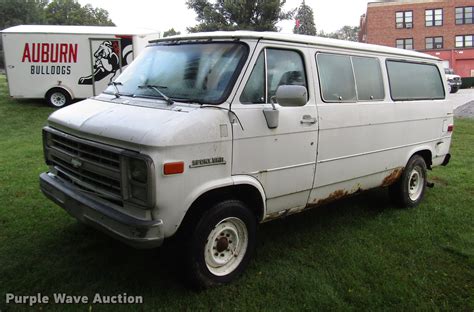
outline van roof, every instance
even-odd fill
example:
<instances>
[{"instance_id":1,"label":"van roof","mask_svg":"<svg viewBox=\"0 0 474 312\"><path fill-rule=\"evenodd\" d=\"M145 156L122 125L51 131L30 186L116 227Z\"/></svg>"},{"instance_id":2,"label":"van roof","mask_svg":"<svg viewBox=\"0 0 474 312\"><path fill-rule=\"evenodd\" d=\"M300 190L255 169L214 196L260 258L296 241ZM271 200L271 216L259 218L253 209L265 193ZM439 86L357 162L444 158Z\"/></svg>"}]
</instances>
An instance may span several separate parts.
<instances>
[{"instance_id":1,"label":"van roof","mask_svg":"<svg viewBox=\"0 0 474 312\"><path fill-rule=\"evenodd\" d=\"M75 26L53 25L20 25L8 28L1 31L3 33L29 33L52 34L93 34L116 35L143 35L147 34L158 33L158 31L152 29L140 28L129 28L106 26Z\"/></svg>"},{"instance_id":2,"label":"van roof","mask_svg":"<svg viewBox=\"0 0 474 312\"><path fill-rule=\"evenodd\" d=\"M384 46L362 43L314 36L291 34L286 34L275 32L234 31L218 31L214 32L207 32L173 36L159 39L150 42L162 42L171 41L209 39L262 39L304 44L328 47L353 50L381 53L387 54L421 58L433 60L438 60L440 59L431 55L414 51L395 48Z\"/></svg>"}]
</instances>

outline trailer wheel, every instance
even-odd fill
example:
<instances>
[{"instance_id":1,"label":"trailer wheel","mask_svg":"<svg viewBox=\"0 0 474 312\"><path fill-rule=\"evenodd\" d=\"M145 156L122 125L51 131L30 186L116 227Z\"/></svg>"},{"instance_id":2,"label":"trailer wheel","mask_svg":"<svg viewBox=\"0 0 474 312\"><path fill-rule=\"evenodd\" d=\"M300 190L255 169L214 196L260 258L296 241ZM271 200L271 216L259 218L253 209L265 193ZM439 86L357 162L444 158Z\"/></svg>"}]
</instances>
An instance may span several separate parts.
<instances>
[{"instance_id":1,"label":"trailer wheel","mask_svg":"<svg viewBox=\"0 0 474 312\"><path fill-rule=\"evenodd\" d=\"M185 260L188 281L195 287L200 289L229 283L237 278L246 268L254 252L256 244L256 234L257 218L241 201L233 200L227 200L218 203L205 212L189 234L189 237L185 238L187 244Z\"/></svg>"},{"instance_id":2,"label":"trailer wheel","mask_svg":"<svg viewBox=\"0 0 474 312\"><path fill-rule=\"evenodd\" d=\"M55 88L50 90L49 90L46 95L46 99L49 105L55 108L60 108L70 104L71 102L71 97L68 92L63 89L59 88Z\"/></svg>"},{"instance_id":3,"label":"trailer wheel","mask_svg":"<svg viewBox=\"0 0 474 312\"><path fill-rule=\"evenodd\" d=\"M390 196L395 203L404 208L413 207L417 206L421 201L425 193L427 181L427 167L423 158L419 155L414 155L409 160L399 180L394 184L389 187Z\"/></svg>"}]
</instances>

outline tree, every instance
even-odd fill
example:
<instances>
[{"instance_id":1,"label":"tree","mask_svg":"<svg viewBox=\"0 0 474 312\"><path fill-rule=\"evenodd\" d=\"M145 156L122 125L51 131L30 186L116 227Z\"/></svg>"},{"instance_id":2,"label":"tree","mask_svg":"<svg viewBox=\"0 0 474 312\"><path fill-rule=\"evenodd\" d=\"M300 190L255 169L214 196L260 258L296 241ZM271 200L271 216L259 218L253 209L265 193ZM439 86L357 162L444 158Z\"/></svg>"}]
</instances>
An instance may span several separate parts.
<instances>
[{"instance_id":1,"label":"tree","mask_svg":"<svg viewBox=\"0 0 474 312\"><path fill-rule=\"evenodd\" d=\"M48 2L47 0L0 0L0 30L13 26L23 24L42 24L46 23L45 11L44 10Z\"/></svg>"},{"instance_id":2,"label":"tree","mask_svg":"<svg viewBox=\"0 0 474 312\"><path fill-rule=\"evenodd\" d=\"M314 19L313 11L311 7L305 4L305 0L303 0L300 6L297 11L296 18L295 16L296 23L292 33L298 34L302 34L315 36L317 34Z\"/></svg>"},{"instance_id":3,"label":"tree","mask_svg":"<svg viewBox=\"0 0 474 312\"><path fill-rule=\"evenodd\" d=\"M172 28L168 30L163 33L163 37L173 36L175 35L179 35L182 33L178 31L177 31L173 28Z\"/></svg>"},{"instance_id":4,"label":"tree","mask_svg":"<svg viewBox=\"0 0 474 312\"><path fill-rule=\"evenodd\" d=\"M108 25L113 26L114 24L109 17L109 12L100 8L94 8L89 4L82 6L75 0L54 0L50 2L49 0L0 0L0 29L4 29L12 26L24 24L76 25L92 25L101 26Z\"/></svg>"},{"instance_id":5,"label":"tree","mask_svg":"<svg viewBox=\"0 0 474 312\"><path fill-rule=\"evenodd\" d=\"M292 18L294 11L286 12L283 11L283 6L287 0L218 0L212 3L207 0L186 0L187 7L196 11L197 16L198 26L186 28L190 32L212 31L221 30L244 30L267 31L274 31L278 30L276 26L278 21Z\"/></svg>"},{"instance_id":6,"label":"tree","mask_svg":"<svg viewBox=\"0 0 474 312\"><path fill-rule=\"evenodd\" d=\"M98 8L96 9L88 4L83 7L75 0L53 0L46 8L46 18L48 24L59 25L84 25L107 26L114 26L114 23L110 19L106 10Z\"/></svg>"},{"instance_id":7,"label":"tree","mask_svg":"<svg viewBox=\"0 0 474 312\"><path fill-rule=\"evenodd\" d=\"M110 26L115 26L115 24L113 23L109 17L109 14L107 10L100 8L93 8L90 4L86 4L82 9L84 10L85 14L86 21L82 24L85 25Z\"/></svg>"},{"instance_id":8,"label":"tree","mask_svg":"<svg viewBox=\"0 0 474 312\"><path fill-rule=\"evenodd\" d=\"M341 28L335 32L331 33L324 33L324 30L317 34L319 35L317 36L324 37L338 39L342 40L353 41L357 42L358 40L359 27L357 26L348 26L346 25Z\"/></svg>"}]
</instances>

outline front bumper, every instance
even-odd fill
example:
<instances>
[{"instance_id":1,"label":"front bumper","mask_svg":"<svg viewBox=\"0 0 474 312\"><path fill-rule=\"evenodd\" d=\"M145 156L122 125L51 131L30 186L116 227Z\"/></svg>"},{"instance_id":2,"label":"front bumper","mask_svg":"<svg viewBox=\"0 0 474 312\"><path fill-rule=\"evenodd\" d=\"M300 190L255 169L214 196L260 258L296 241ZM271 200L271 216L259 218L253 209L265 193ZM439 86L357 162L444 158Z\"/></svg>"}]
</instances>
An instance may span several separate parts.
<instances>
[{"instance_id":1,"label":"front bumper","mask_svg":"<svg viewBox=\"0 0 474 312\"><path fill-rule=\"evenodd\" d=\"M53 201L74 217L84 223L92 226L129 245L138 248L152 248L160 246L163 242L164 238L162 229L163 225L162 220L141 220L122 213L107 205L106 203L100 202L91 197L80 192L72 185L59 179L53 175L48 173L42 173L40 176L40 187L45 196Z\"/></svg>"},{"instance_id":2,"label":"front bumper","mask_svg":"<svg viewBox=\"0 0 474 312\"><path fill-rule=\"evenodd\" d=\"M450 86L459 87L462 85L462 81L456 81L448 80L448 83Z\"/></svg>"}]
</instances>

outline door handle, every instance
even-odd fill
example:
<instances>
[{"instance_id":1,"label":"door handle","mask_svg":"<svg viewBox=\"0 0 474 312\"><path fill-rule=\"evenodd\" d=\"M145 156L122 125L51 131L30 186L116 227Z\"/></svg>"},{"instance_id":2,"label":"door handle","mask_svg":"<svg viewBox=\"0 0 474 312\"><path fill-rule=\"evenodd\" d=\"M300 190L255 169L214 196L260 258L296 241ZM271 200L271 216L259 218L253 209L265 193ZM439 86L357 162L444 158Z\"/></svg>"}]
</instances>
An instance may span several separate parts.
<instances>
[{"instance_id":1,"label":"door handle","mask_svg":"<svg viewBox=\"0 0 474 312\"><path fill-rule=\"evenodd\" d=\"M318 121L317 120L316 118L311 116L312 115L303 115L302 119L300 121L301 124L314 124Z\"/></svg>"}]
</instances>

